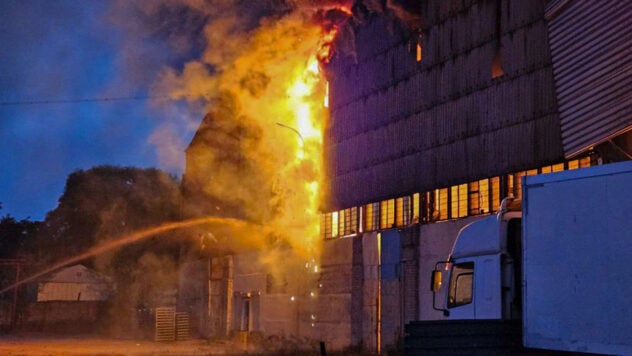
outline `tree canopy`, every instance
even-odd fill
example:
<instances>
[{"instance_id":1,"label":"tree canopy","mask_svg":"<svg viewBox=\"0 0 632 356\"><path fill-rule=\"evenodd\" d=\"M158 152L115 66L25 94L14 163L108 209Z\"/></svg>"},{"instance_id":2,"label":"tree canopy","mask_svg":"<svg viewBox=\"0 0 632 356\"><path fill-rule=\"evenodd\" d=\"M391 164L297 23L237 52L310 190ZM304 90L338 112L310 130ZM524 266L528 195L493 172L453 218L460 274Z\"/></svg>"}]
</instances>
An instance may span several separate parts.
<instances>
[{"instance_id":1,"label":"tree canopy","mask_svg":"<svg viewBox=\"0 0 632 356\"><path fill-rule=\"evenodd\" d=\"M145 169L126 167L98 166L85 171L79 170L72 173L67 179L64 192L59 199L57 207L48 213L38 233L37 246L33 246L34 260L49 262L80 253L97 244L133 231L181 218L179 181L165 172L152 168Z\"/></svg>"}]
</instances>

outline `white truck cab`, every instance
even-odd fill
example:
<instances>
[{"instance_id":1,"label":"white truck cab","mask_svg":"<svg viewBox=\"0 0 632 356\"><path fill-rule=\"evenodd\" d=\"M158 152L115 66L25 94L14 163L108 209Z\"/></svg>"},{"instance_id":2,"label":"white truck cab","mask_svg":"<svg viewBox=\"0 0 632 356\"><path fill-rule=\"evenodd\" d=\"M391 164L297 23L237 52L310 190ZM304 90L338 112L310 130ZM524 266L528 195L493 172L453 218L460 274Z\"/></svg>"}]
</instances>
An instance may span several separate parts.
<instances>
[{"instance_id":1,"label":"white truck cab","mask_svg":"<svg viewBox=\"0 0 632 356\"><path fill-rule=\"evenodd\" d=\"M447 262L437 263L438 267L433 275L433 289L436 293L440 286L438 282L440 270L439 265L444 265L443 272L448 272L447 297L443 306L435 309L444 311L444 315L449 319L510 319L519 317L519 292L514 282L519 281L520 239L520 224L521 216L519 201L515 202L509 198L504 201L499 213L469 224L460 230Z\"/></svg>"}]
</instances>

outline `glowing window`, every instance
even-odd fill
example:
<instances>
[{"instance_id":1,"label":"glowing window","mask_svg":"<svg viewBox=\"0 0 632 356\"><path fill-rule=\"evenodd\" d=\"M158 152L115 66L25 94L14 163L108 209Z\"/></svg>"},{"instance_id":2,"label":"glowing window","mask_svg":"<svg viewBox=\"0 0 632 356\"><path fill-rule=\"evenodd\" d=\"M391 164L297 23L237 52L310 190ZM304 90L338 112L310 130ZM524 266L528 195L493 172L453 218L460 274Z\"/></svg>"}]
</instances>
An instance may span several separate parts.
<instances>
[{"instance_id":1,"label":"glowing window","mask_svg":"<svg viewBox=\"0 0 632 356\"><path fill-rule=\"evenodd\" d=\"M332 231L331 236L333 237L337 237L339 234L339 214L338 212L335 212L331 213L331 219Z\"/></svg>"},{"instance_id":2,"label":"glowing window","mask_svg":"<svg viewBox=\"0 0 632 356\"><path fill-rule=\"evenodd\" d=\"M412 215L412 198L411 196L407 196L402 198L403 202L402 212L403 216L403 225L406 226L410 224L411 223Z\"/></svg>"},{"instance_id":3,"label":"glowing window","mask_svg":"<svg viewBox=\"0 0 632 356\"><path fill-rule=\"evenodd\" d=\"M490 211L490 198L489 179L483 179L469 184L469 214L473 215L486 213Z\"/></svg>"},{"instance_id":4,"label":"glowing window","mask_svg":"<svg viewBox=\"0 0 632 356\"><path fill-rule=\"evenodd\" d=\"M365 205L365 212L364 216L365 222L365 227L364 231L373 231L378 229L379 217L379 203L373 203Z\"/></svg>"},{"instance_id":5,"label":"glowing window","mask_svg":"<svg viewBox=\"0 0 632 356\"><path fill-rule=\"evenodd\" d=\"M327 108L329 107L329 103L330 91L329 81L328 80L325 84L325 94L324 101L323 103L325 108Z\"/></svg>"},{"instance_id":6,"label":"glowing window","mask_svg":"<svg viewBox=\"0 0 632 356\"><path fill-rule=\"evenodd\" d=\"M351 208L345 209L344 214L345 223L344 224L344 236L353 234L357 232L358 215L358 211L357 207L355 207Z\"/></svg>"},{"instance_id":7,"label":"glowing window","mask_svg":"<svg viewBox=\"0 0 632 356\"><path fill-rule=\"evenodd\" d=\"M338 235L343 236L345 233L345 210L340 210L338 213L338 224L339 222L338 231Z\"/></svg>"},{"instance_id":8,"label":"glowing window","mask_svg":"<svg viewBox=\"0 0 632 356\"><path fill-rule=\"evenodd\" d=\"M418 42L416 46L416 61L419 62L422 60L422 47L421 42Z\"/></svg>"},{"instance_id":9,"label":"glowing window","mask_svg":"<svg viewBox=\"0 0 632 356\"><path fill-rule=\"evenodd\" d=\"M527 175L527 172L521 172L514 174L514 185L513 194L516 199L521 199L522 179L523 176Z\"/></svg>"},{"instance_id":10,"label":"glowing window","mask_svg":"<svg viewBox=\"0 0 632 356\"><path fill-rule=\"evenodd\" d=\"M399 227L404 225L404 218L405 220L404 213L404 198L397 198L395 201L395 225Z\"/></svg>"},{"instance_id":11,"label":"glowing window","mask_svg":"<svg viewBox=\"0 0 632 356\"><path fill-rule=\"evenodd\" d=\"M542 174L551 173L552 171L552 166L546 166L541 168L541 172Z\"/></svg>"},{"instance_id":12,"label":"glowing window","mask_svg":"<svg viewBox=\"0 0 632 356\"><path fill-rule=\"evenodd\" d=\"M412 223L418 223L420 220L420 195L419 193L415 193L412 198L413 198L412 215Z\"/></svg>"},{"instance_id":13,"label":"glowing window","mask_svg":"<svg viewBox=\"0 0 632 356\"><path fill-rule=\"evenodd\" d=\"M467 207L468 199L468 193L467 195L468 185L466 184L460 184L462 185L452 186L451 189L451 218L456 218L463 217L467 216L468 211Z\"/></svg>"},{"instance_id":14,"label":"glowing window","mask_svg":"<svg viewBox=\"0 0 632 356\"><path fill-rule=\"evenodd\" d=\"M500 205L501 198L500 193L500 177L495 177L491 178L491 187L492 185L491 192L491 204L490 211L495 211Z\"/></svg>"},{"instance_id":15,"label":"glowing window","mask_svg":"<svg viewBox=\"0 0 632 356\"><path fill-rule=\"evenodd\" d=\"M324 215L325 217L325 223L324 234L325 238L329 238L333 237L332 226L332 213L328 213Z\"/></svg>"},{"instance_id":16,"label":"glowing window","mask_svg":"<svg viewBox=\"0 0 632 356\"><path fill-rule=\"evenodd\" d=\"M395 222L396 226L408 226L411 222L412 206L412 199L409 195L404 197L398 198L395 201Z\"/></svg>"},{"instance_id":17,"label":"glowing window","mask_svg":"<svg viewBox=\"0 0 632 356\"><path fill-rule=\"evenodd\" d=\"M435 195L434 200L435 204L435 210L433 216L437 215L435 220L444 220L448 219L448 188L439 189L435 190Z\"/></svg>"},{"instance_id":18,"label":"glowing window","mask_svg":"<svg viewBox=\"0 0 632 356\"><path fill-rule=\"evenodd\" d=\"M395 199L391 199L389 200L385 200L380 203L380 229L387 229L393 227L395 220Z\"/></svg>"},{"instance_id":19,"label":"glowing window","mask_svg":"<svg viewBox=\"0 0 632 356\"><path fill-rule=\"evenodd\" d=\"M579 167L582 168L589 167L591 166L591 162L590 157L585 157L579 160Z\"/></svg>"},{"instance_id":20,"label":"glowing window","mask_svg":"<svg viewBox=\"0 0 632 356\"><path fill-rule=\"evenodd\" d=\"M469 183L469 214L474 215L479 214L481 208L480 201L481 195L479 189L480 185L478 181Z\"/></svg>"},{"instance_id":21,"label":"glowing window","mask_svg":"<svg viewBox=\"0 0 632 356\"><path fill-rule=\"evenodd\" d=\"M380 219L379 228L381 229L385 229L387 225L387 216L388 206L387 201L384 201L380 202Z\"/></svg>"},{"instance_id":22,"label":"glowing window","mask_svg":"<svg viewBox=\"0 0 632 356\"><path fill-rule=\"evenodd\" d=\"M579 167L579 161L577 160L570 160L572 161L568 161L568 168L569 170L578 169Z\"/></svg>"},{"instance_id":23,"label":"glowing window","mask_svg":"<svg viewBox=\"0 0 632 356\"><path fill-rule=\"evenodd\" d=\"M434 220L434 214L436 206L435 205L435 191L423 193L420 203L421 213L421 218L423 222L428 222Z\"/></svg>"},{"instance_id":24,"label":"glowing window","mask_svg":"<svg viewBox=\"0 0 632 356\"><path fill-rule=\"evenodd\" d=\"M352 228L352 224L351 209L349 208L344 210L344 226L343 235L347 235L351 234Z\"/></svg>"},{"instance_id":25,"label":"glowing window","mask_svg":"<svg viewBox=\"0 0 632 356\"><path fill-rule=\"evenodd\" d=\"M559 172L564 171L564 163L560 163L552 166L552 172Z\"/></svg>"}]
</instances>

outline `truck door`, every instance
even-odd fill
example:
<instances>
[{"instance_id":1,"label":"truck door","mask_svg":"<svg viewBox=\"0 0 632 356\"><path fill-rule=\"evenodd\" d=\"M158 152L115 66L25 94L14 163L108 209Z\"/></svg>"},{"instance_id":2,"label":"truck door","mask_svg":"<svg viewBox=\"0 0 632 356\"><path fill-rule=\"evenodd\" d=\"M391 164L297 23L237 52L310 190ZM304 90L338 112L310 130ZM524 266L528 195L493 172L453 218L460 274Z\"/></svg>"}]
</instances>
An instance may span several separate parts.
<instances>
[{"instance_id":1,"label":"truck door","mask_svg":"<svg viewBox=\"0 0 632 356\"><path fill-rule=\"evenodd\" d=\"M462 260L454 263L451 269L448 296L447 307L449 311L449 319L475 319L473 300L474 294L474 282L475 262L470 260Z\"/></svg>"},{"instance_id":2,"label":"truck door","mask_svg":"<svg viewBox=\"0 0 632 356\"><path fill-rule=\"evenodd\" d=\"M501 273L500 255L489 255L476 257L477 270L475 275L474 302L476 319L501 319L502 315Z\"/></svg>"},{"instance_id":3,"label":"truck door","mask_svg":"<svg viewBox=\"0 0 632 356\"><path fill-rule=\"evenodd\" d=\"M451 271L447 305L450 319L500 319L501 316L500 255L488 255L486 256L478 256L460 260L455 262Z\"/></svg>"}]
</instances>

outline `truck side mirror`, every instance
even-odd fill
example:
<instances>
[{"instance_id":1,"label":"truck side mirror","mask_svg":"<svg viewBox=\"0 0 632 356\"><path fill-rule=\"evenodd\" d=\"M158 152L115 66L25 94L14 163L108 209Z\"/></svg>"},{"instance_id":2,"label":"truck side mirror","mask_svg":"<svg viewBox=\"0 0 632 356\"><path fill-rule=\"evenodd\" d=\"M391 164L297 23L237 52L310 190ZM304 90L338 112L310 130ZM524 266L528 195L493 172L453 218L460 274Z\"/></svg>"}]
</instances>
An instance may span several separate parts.
<instances>
[{"instance_id":1,"label":"truck side mirror","mask_svg":"<svg viewBox=\"0 0 632 356\"><path fill-rule=\"evenodd\" d=\"M436 297L437 293L440 289L442 284L442 269L440 266L444 267L447 272L451 263L450 261L440 261L435 264L435 268L432 272L431 279L431 289L433 296L432 306L434 310L442 311L445 316L449 316L449 310L442 308L438 308L436 305Z\"/></svg>"},{"instance_id":2,"label":"truck side mirror","mask_svg":"<svg viewBox=\"0 0 632 356\"><path fill-rule=\"evenodd\" d=\"M433 270L431 277L431 291L436 293L440 290L442 283L442 271L438 270Z\"/></svg>"}]
</instances>

